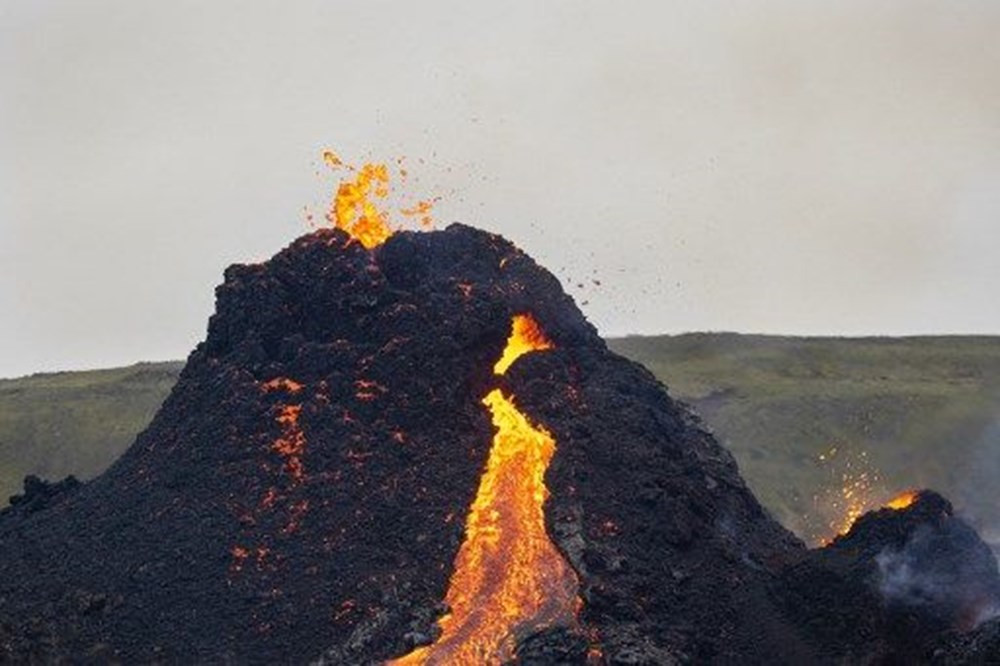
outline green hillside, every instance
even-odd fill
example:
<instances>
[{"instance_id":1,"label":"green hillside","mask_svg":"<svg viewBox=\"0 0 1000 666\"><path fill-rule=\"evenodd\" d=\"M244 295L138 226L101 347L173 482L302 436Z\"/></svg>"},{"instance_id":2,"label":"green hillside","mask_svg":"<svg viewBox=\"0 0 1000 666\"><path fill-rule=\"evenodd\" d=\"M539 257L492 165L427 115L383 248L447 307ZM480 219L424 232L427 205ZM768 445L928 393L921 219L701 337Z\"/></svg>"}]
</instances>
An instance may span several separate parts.
<instances>
[{"instance_id":1,"label":"green hillside","mask_svg":"<svg viewBox=\"0 0 1000 666\"><path fill-rule=\"evenodd\" d=\"M692 405L718 437L733 451L749 484L778 519L811 542L830 535L832 526L841 523L852 501L859 506L881 503L896 492L911 487L934 487L949 496L996 543L1000 536L1000 337L944 337L855 339L771 337L730 334L691 334L678 336L633 337L609 341L613 349L644 364L666 384L673 395ZM183 364L163 363L100 371L47 374L0 382L0 498L16 492L27 472L54 479L72 473L86 479L98 473L117 457L150 419L175 380ZM845 497L844 488L850 487L858 501Z\"/></svg>"},{"instance_id":2,"label":"green hillside","mask_svg":"<svg viewBox=\"0 0 1000 666\"><path fill-rule=\"evenodd\" d=\"M53 373L0 381L0 505L4 505L9 495L20 490L22 479L28 473L54 480L73 473L82 479L91 478L102 471L127 448L138 432L148 424L177 379L183 362L143 363L125 368L79 372Z\"/></svg>"},{"instance_id":3,"label":"green hillside","mask_svg":"<svg viewBox=\"0 0 1000 666\"><path fill-rule=\"evenodd\" d=\"M693 405L724 444L736 455L747 482L781 522L812 542L830 533L829 524L844 516L844 475L872 502L881 503L899 491L914 487L931 487L942 491L995 541L999 540L1000 488L1000 337L868 338L864 339L796 338L726 334L691 334L672 337L639 337L614 340L610 344L618 352L640 362L668 384L672 394Z\"/></svg>"}]
</instances>

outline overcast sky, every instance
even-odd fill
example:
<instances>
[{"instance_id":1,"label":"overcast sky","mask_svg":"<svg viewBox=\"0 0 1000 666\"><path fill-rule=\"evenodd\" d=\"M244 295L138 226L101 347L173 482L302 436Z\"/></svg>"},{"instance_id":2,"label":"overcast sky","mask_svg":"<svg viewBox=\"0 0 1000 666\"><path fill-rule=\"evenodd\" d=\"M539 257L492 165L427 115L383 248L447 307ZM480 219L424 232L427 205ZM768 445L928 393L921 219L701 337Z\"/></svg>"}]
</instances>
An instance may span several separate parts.
<instances>
[{"instance_id":1,"label":"overcast sky","mask_svg":"<svg viewBox=\"0 0 1000 666\"><path fill-rule=\"evenodd\" d=\"M333 182L320 166L320 151L331 147L348 160L409 158L412 171L406 187L420 195L440 195L437 224L461 221L504 234L557 274L604 334L724 330L802 334L1000 333L1000 1L691 1L301 2L2 0L0 15L0 376L184 357L202 336L225 265L264 259L307 230L303 207L322 208Z\"/></svg>"}]
</instances>

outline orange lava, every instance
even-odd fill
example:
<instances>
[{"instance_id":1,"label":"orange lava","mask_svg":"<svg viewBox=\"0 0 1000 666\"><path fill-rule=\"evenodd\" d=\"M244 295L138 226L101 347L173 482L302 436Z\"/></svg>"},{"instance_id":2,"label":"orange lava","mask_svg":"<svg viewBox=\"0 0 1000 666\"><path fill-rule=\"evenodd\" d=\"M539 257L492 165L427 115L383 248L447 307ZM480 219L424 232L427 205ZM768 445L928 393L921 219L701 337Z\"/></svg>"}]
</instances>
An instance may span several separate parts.
<instances>
[{"instance_id":1,"label":"orange lava","mask_svg":"<svg viewBox=\"0 0 1000 666\"><path fill-rule=\"evenodd\" d=\"M360 379L355 381L355 385L356 391L355 395L359 400L366 401L371 401L376 399L382 394L387 392L386 388L378 382L371 380Z\"/></svg>"},{"instance_id":2,"label":"orange lava","mask_svg":"<svg viewBox=\"0 0 1000 666\"><path fill-rule=\"evenodd\" d=\"M297 531L309 507L308 500L295 501L294 497L307 479L305 466L303 462L307 441L299 421L303 408L301 403L292 404L282 401L270 407L274 420L281 432L269 445L269 449L280 457L282 480L268 487L255 508L241 515L241 519L253 525L266 514L276 511L283 511L286 516L285 525L280 529L281 534L287 535ZM268 534L262 534L257 537L262 542L255 546L235 545L230 551L232 556L231 575L241 573L252 549L256 552L255 562L257 571L273 570L276 558L269 557L273 547ZM281 392L293 395L301 393L305 388L304 384L287 377L277 377L268 381L258 383L260 390L267 394ZM266 462L263 467L268 473L272 472L271 462Z\"/></svg>"},{"instance_id":3,"label":"orange lava","mask_svg":"<svg viewBox=\"0 0 1000 666\"><path fill-rule=\"evenodd\" d=\"M857 519L867 511L866 507L867 505L859 501L850 505L846 516L837 533L837 537L845 535L850 531ZM882 508L890 509L897 511L905 509L913 504L919 496L919 490L907 490L897 495L884 504ZM820 541L820 546L825 546L832 542L832 539L825 539Z\"/></svg>"},{"instance_id":4,"label":"orange lava","mask_svg":"<svg viewBox=\"0 0 1000 666\"><path fill-rule=\"evenodd\" d=\"M303 387L303 385L293 380L282 377L278 377L267 382L261 385L261 388L266 392L283 390L292 393L297 393L301 391Z\"/></svg>"},{"instance_id":5,"label":"orange lava","mask_svg":"<svg viewBox=\"0 0 1000 666\"><path fill-rule=\"evenodd\" d=\"M837 534L846 534L854 524L868 509L872 500L874 477L865 469L852 476L845 473L844 484L841 491L845 507L845 513Z\"/></svg>"},{"instance_id":6,"label":"orange lava","mask_svg":"<svg viewBox=\"0 0 1000 666\"><path fill-rule=\"evenodd\" d=\"M395 232L389 212L391 208L406 218L417 220L422 229L433 228L432 210L441 197L419 200L406 207L402 200L392 201L400 198L398 194L390 195L390 169L387 164L374 162L365 164L358 168L346 163L332 151L327 150L322 153L323 162L332 170L344 169L353 174L347 179L341 181L325 216L335 227L343 230L369 250L386 241ZM407 171L399 168L398 175L404 182L407 177ZM313 215L307 214L307 220L311 220ZM401 157L396 164L403 163Z\"/></svg>"},{"instance_id":7,"label":"orange lava","mask_svg":"<svg viewBox=\"0 0 1000 666\"><path fill-rule=\"evenodd\" d=\"M249 554L247 549L240 546L233 546L230 551L233 559L231 566L231 571L238 572L242 571L243 566Z\"/></svg>"},{"instance_id":8,"label":"orange lava","mask_svg":"<svg viewBox=\"0 0 1000 666\"><path fill-rule=\"evenodd\" d=\"M511 659L519 634L546 626L574 624L578 604L576 575L550 540L545 527L544 504L548 496L543 477L557 445L553 437L543 429L532 425L500 389L493 389L483 400L497 430L475 499L466 522L465 539L457 555L445 601L451 611L438 621L442 633L436 642L393 661L392 665L455 664L500 664ZM514 320L512 334L495 374L502 374L517 357L529 352L553 348L530 315L518 315Z\"/></svg>"},{"instance_id":9,"label":"orange lava","mask_svg":"<svg viewBox=\"0 0 1000 666\"><path fill-rule=\"evenodd\" d=\"M538 351L552 349L554 345L549 341L537 323L530 315L520 314L514 316L511 333L501 357L494 366L494 372L498 375L503 375L513 362L522 355L531 351Z\"/></svg>"},{"instance_id":10,"label":"orange lava","mask_svg":"<svg viewBox=\"0 0 1000 666\"><path fill-rule=\"evenodd\" d=\"M890 509L897 510L902 510L912 505L916 500L919 494L919 492L915 490L908 490L899 494L890 500L885 506Z\"/></svg>"},{"instance_id":11,"label":"orange lava","mask_svg":"<svg viewBox=\"0 0 1000 666\"><path fill-rule=\"evenodd\" d=\"M297 485L303 481L305 475L301 457L304 453L306 442L304 434L298 424L298 419L302 409L301 405L287 405L282 407L276 420L281 426L283 435L274 441L271 448L285 459L284 469L292 477L293 485Z\"/></svg>"},{"instance_id":12,"label":"orange lava","mask_svg":"<svg viewBox=\"0 0 1000 666\"><path fill-rule=\"evenodd\" d=\"M357 171L354 179L341 182L330 210L327 214L328 220L357 240L367 249L371 249L379 245L389 238L393 232L388 223L388 214L379 208L379 204L388 196L389 188L388 167L384 164L369 164L364 165Z\"/></svg>"},{"instance_id":13,"label":"orange lava","mask_svg":"<svg viewBox=\"0 0 1000 666\"><path fill-rule=\"evenodd\" d=\"M410 208L404 208L399 211L402 215L413 218L418 218L422 227L427 228L431 227L433 223L433 219L430 214L433 208L436 199L434 200L424 200L418 201L415 205ZM403 173L405 178L405 171Z\"/></svg>"}]
</instances>

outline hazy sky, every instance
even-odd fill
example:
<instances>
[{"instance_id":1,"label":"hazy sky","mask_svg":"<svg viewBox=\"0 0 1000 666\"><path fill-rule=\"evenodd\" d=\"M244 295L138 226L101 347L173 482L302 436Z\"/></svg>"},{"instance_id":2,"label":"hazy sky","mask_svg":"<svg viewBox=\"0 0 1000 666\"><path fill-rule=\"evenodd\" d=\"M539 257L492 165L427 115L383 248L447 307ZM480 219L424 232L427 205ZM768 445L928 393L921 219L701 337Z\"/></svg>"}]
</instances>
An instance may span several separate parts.
<instances>
[{"instance_id":1,"label":"hazy sky","mask_svg":"<svg viewBox=\"0 0 1000 666\"><path fill-rule=\"evenodd\" d=\"M318 165L320 150L330 147L348 159L409 157L412 175L406 187L419 194L440 195L437 222L461 221L503 233L555 272L605 334L725 330L805 334L1000 332L1000 1L707 1L297 2L2 0L0 18L0 376L182 357L201 339L225 265L268 257L307 229L302 207L322 208L333 181Z\"/></svg>"}]
</instances>

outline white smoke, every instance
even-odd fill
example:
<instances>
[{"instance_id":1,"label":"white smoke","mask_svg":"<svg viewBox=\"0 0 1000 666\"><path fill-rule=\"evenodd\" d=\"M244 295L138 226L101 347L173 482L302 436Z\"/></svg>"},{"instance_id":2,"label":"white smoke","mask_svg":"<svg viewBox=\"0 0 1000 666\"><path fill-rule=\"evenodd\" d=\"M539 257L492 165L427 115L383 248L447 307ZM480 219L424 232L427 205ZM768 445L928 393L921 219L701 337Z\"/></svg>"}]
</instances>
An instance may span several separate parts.
<instances>
[{"instance_id":1,"label":"white smoke","mask_svg":"<svg viewBox=\"0 0 1000 666\"><path fill-rule=\"evenodd\" d=\"M1000 513L997 509L1000 496L1000 415L997 415L981 432L970 455L961 468L960 477L963 481L954 492L956 505L962 507L964 515L979 531L982 537L992 548L996 556L1000 559Z\"/></svg>"},{"instance_id":2,"label":"white smoke","mask_svg":"<svg viewBox=\"0 0 1000 666\"><path fill-rule=\"evenodd\" d=\"M940 536L930 526L922 525L916 529L901 549L886 547L876 557L879 573L879 590L886 601L916 608L923 608L939 613L954 614L962 628L971 629L1000 615L1000 604L976 582L979 567L968 563L971 558L950 556L946 561L934 555L940 550L939 542ZM970 568L953 567L956 561Z\"/></svg>"}]
</instances>

